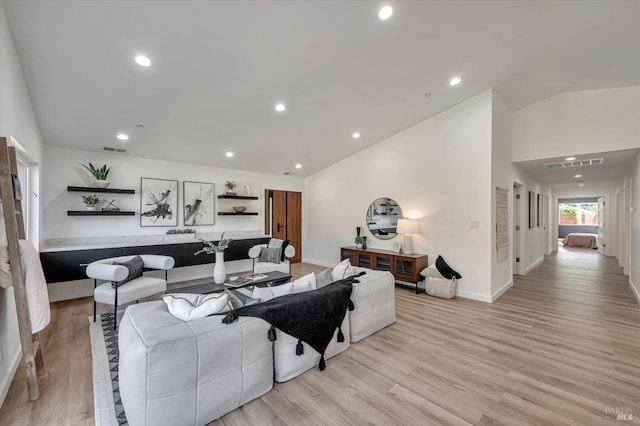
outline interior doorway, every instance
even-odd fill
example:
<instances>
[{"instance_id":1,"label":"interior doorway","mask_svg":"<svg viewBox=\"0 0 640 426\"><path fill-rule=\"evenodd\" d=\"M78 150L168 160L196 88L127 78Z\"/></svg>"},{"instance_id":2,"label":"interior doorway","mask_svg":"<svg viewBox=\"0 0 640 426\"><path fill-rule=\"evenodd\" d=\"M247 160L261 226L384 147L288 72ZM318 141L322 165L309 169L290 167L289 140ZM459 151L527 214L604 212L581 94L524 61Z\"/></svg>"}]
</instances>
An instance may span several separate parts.
<instances>
[{"instance_id":1,"label":"interior doorway","mask_svg":"<svg viewBox=\"0 0 640 426\"><path fill-rule=\"evenodd\" d=\"M522 262L521 261L521 250L520 246L521 242L521 191L522 185L514 182L513 187L513 240L513 251L512 255L513 259L513 275L523 275L523 271L521 269Z\"/></svg>"},{"instance_id":2,"label":"interior doorway","mask_svg":"<svg viewBox=\"0 0 640 426\"><path fill-rule=\"evenodd\" d=\"M301 262L302 254L302 193L300 192L265 189L265 234L271 235L274 238L285 240L289 240L289 244L293 246L296 251L296 255L291 259L291 263L296 263Z\"/></svg>"}]
</instances>

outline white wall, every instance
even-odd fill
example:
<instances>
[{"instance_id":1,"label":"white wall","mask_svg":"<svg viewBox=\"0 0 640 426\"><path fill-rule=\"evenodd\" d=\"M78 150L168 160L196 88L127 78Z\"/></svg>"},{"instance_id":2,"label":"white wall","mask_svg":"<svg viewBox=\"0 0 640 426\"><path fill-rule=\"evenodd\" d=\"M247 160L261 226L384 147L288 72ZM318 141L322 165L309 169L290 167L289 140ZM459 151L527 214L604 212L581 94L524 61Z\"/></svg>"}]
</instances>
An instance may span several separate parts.
<instances>
[{"instance_id":1,"label":"white wall","mask_svg":"<svg viewBox=\"0 0 640 426\"><path fill-rule=\"evenodd\" d=\"M428 254L431 264L440 253L453 268L459 271L463 277L458 283L458 295L487 301L491 301L491 253L488 249L492 233L491 180L491 123L492 91L487 91L418 124L305 179L305 192L307 199L306 223L304 227L304 261L328 265L338 263L340 246L352 245L356 226L362 226L369 247L389 249L400 237L390 240L378 240L368 232L365 221L365 214L370 203L380 197L389 197L398 201L405 217L419 219L420 234L413 236L414 252ZM479 221L479 229L471 229L470 221Z\"/></svg>"},{"instance_id":2,"label":"white wall","mask_svg":"<svg viewBox=\"0 0 640 426\"><path fill-rule=\"evenodd\" d=\"M216 213L220 208L228 210L240 201L218 200L217 196L225 191L224 183L231 179L240 185L235 191L242 193L244 183L248 183L252 194L259 197L259 201L241 201L252 211L260 211L260 216L216 216L216 225L193 227L198 231L206 232L238 230L264 230L264 188L300 191L304 189L303 179L295 176L271 175L174 162L140 158L127 155L95 152L58 147L46 146L44 151L47 160L43 169L43 175L47 177L42 186L43 224L42 234L43 240L57 238L130 235L164 234L170 227L140 227L140 177L178 180L178 227L183 227L182 181L210 182L215 184L216 198ZM92 176L78 164L89 162L100 165L107 164L112 167L109 177L113 188L136 189L136 195L97 194L102 198L111 199L116 198L118 206L123 210L134 210L137 216L105 217L67 217L67 210L85 210L80 193L67 191L67 186L94 186Z\"/></svg>"},{"instance_id":3,"label":"white wall","mask_svg":"<svg viewBox=\"0 0 640 426\"><path fill-rule=\"evenodd\" d=\"M615 184L588 184L583 187L553 188L552 222L551 233L553 241L557 241L559 220L558 213L558 203L560 198L605 197L604 219L606 225L605 248L605 256L616 256L618 243L618 231L617 233L618 219L616 197L617 188ZM557 251L557 243L554 247L554 251Z\"/></svg>"},{"instance_id":4,"label":"white wall","mask_svg":"<svg viewBox=\"0 0 640 426\"><path fill-rule=\"evenodd\" d=\"M512 169L513 177L513 181L521 185L520 192L520 224L521 228L520 248L521 272L525 274L537 266L544 260L545 248L544 244L545 238L545 231L542 226L529 228L529 221L528 192L532 191L543 196L547 194L551 200L550 190L525 172L513 165Z\"/></svg>"},{"instance_id":5,"label":"white wall","mask_svg":"<svg viewBox=\"0 0 640 426\"><path fill-rule=\"evenodd\" d=\"M512 277L513 231L511 226L513 222L512 159L512 113L497 93L493 91L492 98L492 146L491 151L492 159L491 170L492 174L491 193L491 209L492 213L491 238L489 248L492 260L492 271L491 288L492 300L496 299L513 284ZM509 258L497 263L496 236L496 187L506 188L509 192L508 211L509 231Z\"/></svg>"},{"instance_id":6,"label":"white wall","mask_svg":"<svg viewBox=\"0 0 640 426\"><path fill-rule=\"evenodd\" d=\"M630 270L629 277L631 286L640 304L640 210L640 153L635 160L633 168L630 175L631 176L632 194L631 205L633 209L631 216Z\"/></svg>"},{"instance_id":7,"label":"white wall","mask_svg":"<svg viewBox=\"0 0 640 426\"><path fill-rule=\"evenodd\" d=\"M521 161L570 155L574 155L637 148L640 137L640 121L638 115L640 108L640 86L594 90L565 93L554 96L538 103L522 109L514 113L513 161Z\"/></svg>"},{"instance_id":8,"label":"white wall","mask_svg":"<svg viewBox=\"0 0 640 426\"><path fill-rule=\"evenodd\" d=\"M14 136L28 152L29 157L39 163L42 157L41 150L42 142L21 68L9 29L2 1L0 3L0 135L6 137ZM13 289L9 288L5 290L0 289L0 406L4 400L20 360L21 353ZM36 172L32 190L37 194L39 190L39 181ZM32 207L34 212L38 213L37 197L34 197L36 202ZM37 232L30 235L36 239L32 241L37 247Z\"/></svg>"}]
</instances>

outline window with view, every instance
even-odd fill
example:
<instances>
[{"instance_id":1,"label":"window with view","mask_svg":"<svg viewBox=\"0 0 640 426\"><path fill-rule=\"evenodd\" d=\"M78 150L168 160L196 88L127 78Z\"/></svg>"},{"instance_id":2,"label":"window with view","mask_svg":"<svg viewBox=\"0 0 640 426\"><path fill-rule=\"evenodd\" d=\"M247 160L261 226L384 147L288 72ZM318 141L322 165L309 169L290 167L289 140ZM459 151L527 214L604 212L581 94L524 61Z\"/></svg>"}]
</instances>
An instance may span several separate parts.
<instances>
[{"instance_id":1,"label":"window with view","mask_svg":"<svg viewBox=\"0 0 640 426\"><path fill-rule=\"evenodd\" d=\"M559 203L559 225L598 225L598 203Z\"/></svg>"}]
</instances>

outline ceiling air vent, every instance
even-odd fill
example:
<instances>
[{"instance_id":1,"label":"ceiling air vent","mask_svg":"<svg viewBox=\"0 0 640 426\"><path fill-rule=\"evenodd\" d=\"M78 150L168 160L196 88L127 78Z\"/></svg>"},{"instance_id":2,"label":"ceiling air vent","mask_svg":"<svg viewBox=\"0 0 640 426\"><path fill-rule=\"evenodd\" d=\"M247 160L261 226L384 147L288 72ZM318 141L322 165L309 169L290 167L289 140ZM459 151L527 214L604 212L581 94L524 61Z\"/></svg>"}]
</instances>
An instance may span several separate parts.
<instances>
[{"instance_id":1,"label":"ceiling air vent","mask_svg":"<svg viewBox=\"0 0 640 426\"><path fill-rule=\"evenodd\" d=\"M111 152L124 153L126 153L126 149L117 148L111 147L103 147L103 150Z\"/></svg>"},{"instance_id":2,"label":"ceiling air vent","mask_svg":"<svg viewBox=\"0 0 640 426\"><path fill-rule=\"evenodd\" d=\"M580 160L551 163L542 164L546 168L554 169L561 168L573 168L577 167L595 165L599 165L604 163L604 158L597 158L595 159Z\"/></svg>"}]
</instances>

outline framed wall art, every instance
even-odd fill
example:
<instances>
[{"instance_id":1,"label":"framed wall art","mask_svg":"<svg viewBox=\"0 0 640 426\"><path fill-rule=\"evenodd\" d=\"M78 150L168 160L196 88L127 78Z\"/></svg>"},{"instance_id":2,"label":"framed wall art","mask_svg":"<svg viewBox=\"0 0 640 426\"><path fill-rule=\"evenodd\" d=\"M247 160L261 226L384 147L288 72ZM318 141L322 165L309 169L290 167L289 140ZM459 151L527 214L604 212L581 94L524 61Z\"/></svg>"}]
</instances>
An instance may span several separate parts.
<instances>
[{"instance_id":1,"label":"framed wall art","mask_svg":"<svg viewBox=\"0 0 640 426\"><path fill-rule=\"evenodd\" d=\"M177 216L178 198L178 181L143 177L141 180L141 202L140 227L167 226L178 226Z\"/></svg>"},{"instance_id":2,"label":"framed wall art","mask_svg":"<svg viewBox=\"0 0 640 426\"><path fill-rule=\"evenodd\" d=\"M213 183L209 183L185 181L183 184L183 192L184 226L194 226L215 225L215 201L214 197L215 191L215 187Z\"/></svg>"},{"instance_id":3,"label":"framed wall art","mask_svg":"<svg viewBox=\"0 0 640 426\"><path fill-rule=\"evenodd\" d=\"M536 225L536 196L535 192L529 190L528 195L528 227L533 229Z\"/></svg>"}]
</instances>

